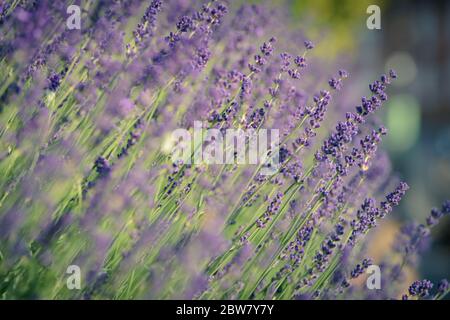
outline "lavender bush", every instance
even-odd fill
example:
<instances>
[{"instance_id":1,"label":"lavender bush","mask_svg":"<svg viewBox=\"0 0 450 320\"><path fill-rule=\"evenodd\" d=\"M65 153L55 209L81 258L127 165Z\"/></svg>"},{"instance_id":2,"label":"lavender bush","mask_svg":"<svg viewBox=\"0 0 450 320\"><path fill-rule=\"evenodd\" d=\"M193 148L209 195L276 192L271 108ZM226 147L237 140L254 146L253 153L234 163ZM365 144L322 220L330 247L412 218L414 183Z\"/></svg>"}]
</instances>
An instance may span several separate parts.
<instances>
[{"instance_id":1,"label":"lavender bush","mask_svg":"<svg viewBox=\"0 0 450 320\"><path fill-rule=\"evenodd\" d=\"M431 227L450 212L450 201L433 210L425 222L402 227L393 248L383 248L384 256L374 262L366 255L374 240L371 230L397 207L409 186L391 174L388 156L377 148L387 131L374 114L388 98L388 86L398 76L392 70L370 84L356 109L333 104L333 98L346 92L345 82L349 75L344 69L329 70L327 65L314 57L314 44L299 30L286 25L286 12L269 6L237 5L216 1L84 1L82 8L80 31L66 28L67 8L72 2L25 1L3 1L0 5L0 147L0 293L2 298L97 299L101 298L274 299L406 299L443 298L449 290L446 280L434 286L429 280L419 280L405 287L405 271L415 265L428 240ZM279 129L281 140L270 153L279 155L279 167L269 176L260 172L271 163L249 164L191 164L171 159L178 142L171 135L178 128L193 130L194 121L202 121L208 129ZM366 285L366 270L376 263L381 271L381 289L370 290ZM66 284L68 266L78 265L82 273L80 290L70 290Z\"/></svg>"}]
</instances>

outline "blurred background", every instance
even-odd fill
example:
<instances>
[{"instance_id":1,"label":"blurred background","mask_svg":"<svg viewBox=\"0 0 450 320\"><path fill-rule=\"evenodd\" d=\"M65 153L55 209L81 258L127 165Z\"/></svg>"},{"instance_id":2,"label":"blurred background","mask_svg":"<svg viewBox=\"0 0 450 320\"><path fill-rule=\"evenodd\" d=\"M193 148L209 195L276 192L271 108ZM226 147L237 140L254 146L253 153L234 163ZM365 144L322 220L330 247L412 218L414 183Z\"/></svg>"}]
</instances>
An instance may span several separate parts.
<instances>
[{"instance_id":1,"label":"blurred background","mask_svg":"<svg viewBox=\"0 0 450 320\"><path fill-rule=\"evenodd\" d=\"M390 132L383 143L391 158L393 171L411 187L401 205L394 213L391 221L380 228L381 238L394 241L392 225L414 220L423 224L432 207L440 207L443 201L450 198L450 1L397 0L393 1L317 0L293 0L289 1L272 1L271 3L285 5L291 13L294 23L307 23L307 36L316 42L316 54L335 59L352 72L350 83L353 92L352 103L358 103L360 94L367 92L367 84L380 74L391 68L397 71L399 78L389 90L391 97L381 113L382 120ZM433 240L416 270L416 276L434 281L450 277L450 221L448 217L433 229ZM381 30L369 30L366 24L367 18L371 15L366 12L368 5L378 5L381 10Z\"/></svg>"}]
</instances>

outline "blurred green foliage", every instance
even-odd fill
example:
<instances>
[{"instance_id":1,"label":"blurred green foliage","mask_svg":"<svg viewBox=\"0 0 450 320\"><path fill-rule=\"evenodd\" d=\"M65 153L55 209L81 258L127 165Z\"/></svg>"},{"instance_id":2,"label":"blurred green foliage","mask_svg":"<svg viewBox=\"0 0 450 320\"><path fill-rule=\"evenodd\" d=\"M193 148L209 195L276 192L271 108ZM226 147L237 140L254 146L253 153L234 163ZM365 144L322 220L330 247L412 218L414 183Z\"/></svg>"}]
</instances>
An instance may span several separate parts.
<instances>
[{"instance_id":1,"label":"blurred green foliage","mask_svg":"<svg viewBox=\"0 0 450 320\"><path fill-rule=\"evenodd\" d=\"M421 119L419 102L413 95L398 95L391 97L391 98L386 107L386 123L390 133L385 140L390 151L397 154L406 151L415 145L420 134L420 123Z\"/></svg>"},{"instance_id":2,"label":"blurred green foliage","mask_svg":"<svg viewBox=\"0 0 450 320\"><path fill-rule=\"evenodd\" d=\"M269 1L265 0L250 0L244 1L240 0L236 3L263 3L280 7L285 6L289 11L292 16L292 24L304 24L308 26L305 30L307 36L316 43L315 54L323 59L326 58L334 59L337 55L353 53L357 48L359 36L364 32L369 31L366 27L366 21L369 16L366 11L369 5L378 5L381 9L381 19L383 19L383 10L387 8L389 4L389 0L273 0Z\"/></svg>"},{"instance_id":3,"label":"blurred green foliage","mask_svg":"<svg viewBox=\"0 0 450 320\"><path fill-rule=\"evenodd\" d=\"M382 11L386 6L387 1L367 0L292 0L288 1L291 7L291 11L295 21L309 20L307 34L312 39L318 39L316 54L324 58L331 57L345 53L350 55L357 47L357 39L359 34L368 30L366 27L366 21L369 16L366 12L368 6L372 4L379 5Z\"/></svg>"}]
</instances>

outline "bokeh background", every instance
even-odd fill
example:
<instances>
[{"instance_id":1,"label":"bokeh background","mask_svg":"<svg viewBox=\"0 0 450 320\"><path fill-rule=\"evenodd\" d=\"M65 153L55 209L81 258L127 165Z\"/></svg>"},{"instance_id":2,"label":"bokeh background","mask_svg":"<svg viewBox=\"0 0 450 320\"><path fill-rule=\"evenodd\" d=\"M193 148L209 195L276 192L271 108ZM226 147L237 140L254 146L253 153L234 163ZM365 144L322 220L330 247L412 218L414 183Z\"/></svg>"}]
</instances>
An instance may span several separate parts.
<instances>
[{"instance_id":1,"label":"bokeh background","mask_svg":"<svg viewBox=\"0 0 450 320\"><path fill-rule=\"evenodd\" d=\"M411 220L424 221L431 208L439 205L450 196L450 1L397 0L393 1L317 0L293 0L289 1L272 1L276 5L283 5L291 12L293 24L308 22L307 35L317 43L317 54L324 58L335 59L352 72L350 83L352 90L347 100L358 102L358 97L367 90L365 86L379 73L393 67L400 77L390 90L390 100L380 115L390 133L383 143L391 158L393 171L410 185L411 189L391 218L383 224L376 239L381 243L374 243L374 250L382 250L383 246L392 244L399 224ZM450 221L447 216L433 231L433 241L423 257L414 275L436 281L444 277L450 277ZM370 14L365 13L371 3L381 7L381 30L369 30L365 24Z\"/></svg>"}]
</instances>

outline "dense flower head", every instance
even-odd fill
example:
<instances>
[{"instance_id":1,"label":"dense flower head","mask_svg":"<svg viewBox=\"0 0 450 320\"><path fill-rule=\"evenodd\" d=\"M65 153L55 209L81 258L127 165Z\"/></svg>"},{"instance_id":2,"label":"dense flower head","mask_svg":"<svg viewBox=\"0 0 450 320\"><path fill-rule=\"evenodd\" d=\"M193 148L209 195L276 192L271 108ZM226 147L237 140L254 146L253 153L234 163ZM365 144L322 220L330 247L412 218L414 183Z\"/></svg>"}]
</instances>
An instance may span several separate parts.
<instances>
[{"instance_id":1,"label":"dense flower head","mask_svg":"<svg viewBox=\"0 0 450 320\"><path fill-rule=\"evenodd\" d=\"M184 17L181 17L177 24L177 28L179 32L183 33L184 32L192 31L194 25L193 21L190 17L186 16L182 16Z\"/></svg>"},{"instance_id":2,"label":"dense flower head","mask_svg":"<svg viewBox=\"0 0 450 320\"><path fill-rule=\"evenodd\" d=\"M447 292L449 289L449 283L447 279L442 279L438 284L438 292L442 294L447 293Z\"/></svg>"},{"instance_id":3,"label":"dense flower head","mask_svg":"<svg viewBox=\"0 0 450 320\"><path fill-rule=\"evenodd\" d=\"M302 56L296 56L294 60L294 62L298 67L302 68L306 67L306 58Z\"/></svg>"},{"instance_id":4,"label":"dense flower head","mask_svg":"<svg viewBox=\"0 0 450 320\"><path fill-rule=\"evenodd\" d=\"M449 214L450 212L450 200L446 200L442 205L442 212L445 214Z\"/></svg>"},{"instance_id":5,"label":"dense flower head","mask_svg":"<svg viewBox=\"0 0 450 320\"><path fill-rule=\"evenodd\" d=\"M314 45L312 41L308 40L307 40L305 41L304 42L305 48L308 50L310 50L314 48Z\"/></svg>"},{"instance_id":6,"label":"dense flower head","mask_svg":"<svg viewBox=\"0 0 450 320\"><path fill-rule=\"evenodd\" d=\"M152 36L153 29L155 26L158 13L162 10L162 1L158 0L153 0L147 8L140 22L137 26L136 30L133 31L134 39L137 44L142 42L146 38Z\"/></svg>"},{"instance_id":7,"label":"dense flower head","mask_svg":"<svg viewBox=\"0 0 450 320\"><path fill-rule=\"evenodd\" d=\"M339 70L339 74L338 77L332 77L328 82L331 88L335 89L336 90L340 90L342 87L342 80L348 77L348 72L344 70Z\"/></svg>"},{"instance_id":8,"label":"dense flower head","mask_svg":"<svg viewBox=\"0 0 450 320\"><path fill-rule=\"evenodd\" d=\"M58 88L61 80L61 78L59 74L53 73L48 79L48 86L49 90L54 91Z\"/></svg>"},{"instance_id":9,"label":"dense flower head","mask_svg":"<svg viewBox=\"0 0 450 320\"><path fill-rule=\"evenodd\" d=\"M269 41L263 43L263 44L260 48L261 52L264 56L268 56L272 55L273 51L273 43L277 42L276 41L275 38L270 38Z\"/></svg>"},{"instance_id":10,"label":"dense flower head","mask_svg":"<svg viewBox=\"0 0 450 320\"><path fill-rule=\"evenodd\" d=\"M96 170L99 174L101 176L107 175L110 171L111 169L107 159L106 159L103 157L98 157L100 158L96 159L94 166Z\"/></svg>"},{"instance_id":11,"label":"dense flower head","mask_svg":"<svg viewBox=\"0 0 450 320\"><path fill-rule=\"evenodd\" d=\"M355 268L351 271L351 278L356 278L363 274L368 267L373 264L371 260L372 259L364 259L361 264L357 264Z\"/></svg>"},{"instance_id":12,"label":"dense flower head","mask_svg":"<svg viewBox=\"0 0 450 320\"><path fill-rule=\"evenodd\" d=\"M404 195L409 188L408 184L404 182L401 182L397 188L386 196L386 201L381 202L381 207L383 214L389 213L392 209L393 206L397 206Z\"/></svg>"},{"instance_id":13,"label":"dense flower head","mask_svg":"<svg viewBox=\"0 0 450 320\"><path fill-rule=\"evenodd\" d=\"M412 283L408 290L409 294L413 296L425 297L429 295L430 291L433 287L433 285L430 280L423 279L425 280L418 280Z\"/></svg>"}]
</instances>

